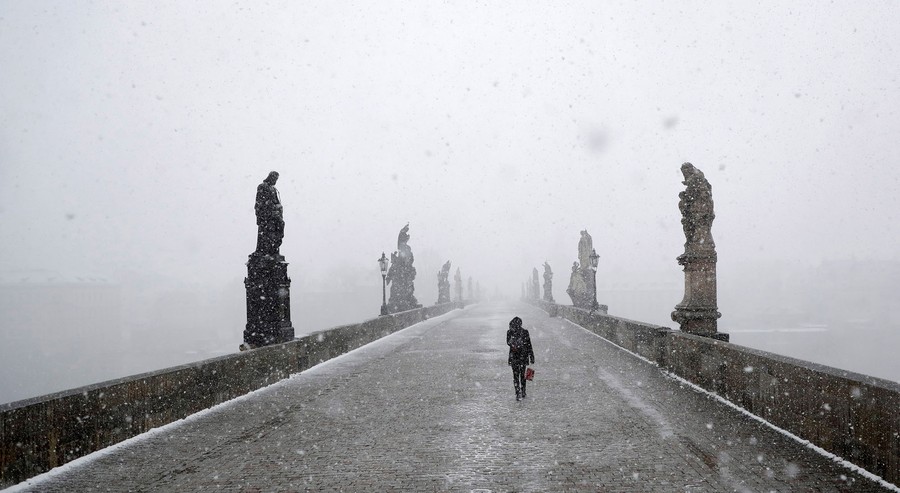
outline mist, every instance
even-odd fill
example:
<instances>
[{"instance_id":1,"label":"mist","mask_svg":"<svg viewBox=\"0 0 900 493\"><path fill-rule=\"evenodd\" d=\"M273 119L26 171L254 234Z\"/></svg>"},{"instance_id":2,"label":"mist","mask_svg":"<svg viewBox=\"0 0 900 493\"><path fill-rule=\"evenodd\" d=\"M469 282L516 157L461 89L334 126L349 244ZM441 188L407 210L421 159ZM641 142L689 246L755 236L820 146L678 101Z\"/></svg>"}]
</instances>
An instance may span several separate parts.
<instances>
[{"instance_id":1,"label":"mist","mask_svg":"<svg viewBox=\"0 0 900 493\"><path fill-rule=\"evenodd\" d=\"M900 326L898 231L900 156L900 7L890 1L840 6L815 3L602 3L487 5L472 3L441 5L393 2L337 4L239 3L217 7L177 3L0 2L0 403L237 351L246 319L243 279L257 237L253 205L256 186L276 169L286 225L282 253L290 264L292 320L298 335L379 315L382 281L376 258L395 249L399 229L409 222L419 303L437 300L437 272L445 261L481 285L484 294L517 298L532 269L548 261L555 273L553 296L562 304L581 229L590 231L599 257L598 296L614 315L677 328L668 315L681 299L683 275L675 260L685 243L677 205L682 162L693 162L712 183L716 217L712 230L718 250L719 331L732 333L732 342L900 381L895 354Z\"/></svg>"}]
</instances>

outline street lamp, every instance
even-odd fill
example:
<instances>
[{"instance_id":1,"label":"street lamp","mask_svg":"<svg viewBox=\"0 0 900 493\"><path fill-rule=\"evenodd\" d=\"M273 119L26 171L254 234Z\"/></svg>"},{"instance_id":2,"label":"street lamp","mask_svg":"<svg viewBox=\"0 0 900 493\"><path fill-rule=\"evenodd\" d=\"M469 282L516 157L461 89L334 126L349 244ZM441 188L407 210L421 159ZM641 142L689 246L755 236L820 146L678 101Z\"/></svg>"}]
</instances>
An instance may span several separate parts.
<instances>
[{"instance_id":1,"label":"street lamp","mask_svg":"<svg viewBox=\"0 0 900 493\"><path fill-rule=\"evenodd\" d=\"M590 259L590 267L593 273L593 298L591 312L599 308L599 305L597 299L597 290L596 275L600 256L596 253L595 249L592 249L592 252L589 257Z\"/></svg>"},{"instance_id":2,"label":"street lamp","mask_svg":"<svg viewBox=\"0 0 900 493\"><path fill-rule=\"evenodd\" d=\"M386 275L388 271L388 267L389 261L386 257L383 251L381 258L377 260L380 266L381 273L383 282L382 281L383 295L383 303L381 307L381 315L388 315L388 308L386 302Z\"/></svg>"}]
</instances>

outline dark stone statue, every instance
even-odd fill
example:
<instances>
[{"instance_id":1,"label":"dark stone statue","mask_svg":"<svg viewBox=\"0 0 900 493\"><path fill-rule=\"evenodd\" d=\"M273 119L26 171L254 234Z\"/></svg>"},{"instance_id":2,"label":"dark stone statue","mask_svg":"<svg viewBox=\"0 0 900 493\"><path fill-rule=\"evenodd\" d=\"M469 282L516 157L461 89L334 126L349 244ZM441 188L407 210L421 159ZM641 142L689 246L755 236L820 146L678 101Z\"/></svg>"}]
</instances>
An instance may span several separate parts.
<instances>
[{"instance_id":1,"label":"dark stone statue","mask_svg":"<svg viewBox=\"0 0 900 493\"><path fill-rule=\"evenodd\" d=\"M458 267L454 276L454 288L456 299L456 301L463 301L463 295L462 276Z\"/></svg>"},{"instance_id":2,"label":"dark stone statue","mask_svg":"<svg viewBox=\"0 0 900 493\"><path fill-rule=\"evenodd\" d=\"M244 333L244 343L240 349L250 349L267 345L291 341L295 336L290 317L290 279L287 274L287 263L279 252L284 233L284 225L282 205L275 185L280 174L273 170L257 189L255 207L258 230L256 251L251 254L247 263L248 275L245 279L245 285L247 296L247 323Z\"/></svg>"},{"instance_id":3,"label":"dark stone statue","mask_svg":"<svg viewBox=\"0 0 900 493\"><path fill-rule=\"evenodd\" d=\"M442 268L438 273L438 290L439 294L437 304L447 303L451 302L450 294L449 271L451 267L451 262L448 260L442 267Z\"/></svg>"},{"instance_id":4,"label":"dark stone statue","mask_svg":"<svg viewBox=\"0 0 900 493\"><path fill-rule=\"evenodd\" d=\"M388 313L396 313L421 307L414 295L414 282L416 275L416 270L413 265L414 257L411 248L408 244L410 237L408 233L409 223L401 229L398 236L397 251L391 254L391 265L384 281L390 285L390 299L388 303Z\"/></svg>"},{"instance_id":5,"label":"dark stone statue","mask_svg":"<svg viewBox=\"0 0 900 493\"><path fill-rule=\"evenodd\" d=\"M467 285L468 299L474 301L475 297L475 293L473 285L473 280L471 276L469 276L468 279Z\"/></svg>"},{"instance_id":6,"label":"dark stone statue","mask_svg":"<svg viewBox=\"0 0 900 493\"><path fill-rule=\"evenodd\" d=\"M543 287L544 291L543 300L551 303L555 302L553 298L552 291L552 281L553 273L551 268L547 261L543 264L544 270L543 276L544 280L544 284Z\"/></svg>"},{"instance_id":7,"label":"dark stone statue","mask_svg":"<svg viewBox=\"0 0 900 493\"><path fill-rule=\"evenodd\" d=\"M268 255L278 255L284 234L283 208L275 185L279 177L278 172L272 171L268 176L257 188L255 208L258 228L258 235L256 252Z\"/></svg>"},{"instance_id":8,"label":"dark stone statue","mask_svg":"<svg viewBox=\"0 0 900 493\"><path fill-rule=\"evenodd\" d=\"M685 292L683 300L677 305L671 315L673 320L679 323L682 331L727 341L728 334L717 332L717 319L721 316L717 308L716 266L717 256L711 230L712 223L715 217L710 183L706 179L704 173L689 163L684 163L681 167L686 189L679 193L679 206L682 216L682 224L686 240L684 253L677 257L678 263L683 266L685 277Z\"/></svg>"},{"instance_id":9,"label":"dark stone statue","mask_svg":"<svg viewBox=\"0 0 900 493\"><path fill-rule=\"evenodd\" d=\"M534 301L540 299L540 291L539 274L537 269L533 267L531 282L531 297Z\"/></svg>"}]
</instances>

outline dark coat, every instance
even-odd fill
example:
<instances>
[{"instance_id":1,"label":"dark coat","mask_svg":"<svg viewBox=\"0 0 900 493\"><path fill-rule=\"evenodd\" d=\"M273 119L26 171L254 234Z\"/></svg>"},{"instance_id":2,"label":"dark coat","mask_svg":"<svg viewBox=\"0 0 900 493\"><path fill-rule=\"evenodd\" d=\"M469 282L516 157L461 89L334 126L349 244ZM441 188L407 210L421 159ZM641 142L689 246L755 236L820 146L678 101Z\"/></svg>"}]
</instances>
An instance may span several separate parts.
<instances>
[{"instance_id":1,"label":"dark coat","mask_svg":"<svg viewBox=\"0 0 900 493\"><path fill-rule=\"evenodd\" d=\"M512 366L524 366L530 363L533 364L535 359L529 332L523 328L512 328L507 331L507 343L510 348L508 360L508 364Z\"/></svg>"}]
</instances>

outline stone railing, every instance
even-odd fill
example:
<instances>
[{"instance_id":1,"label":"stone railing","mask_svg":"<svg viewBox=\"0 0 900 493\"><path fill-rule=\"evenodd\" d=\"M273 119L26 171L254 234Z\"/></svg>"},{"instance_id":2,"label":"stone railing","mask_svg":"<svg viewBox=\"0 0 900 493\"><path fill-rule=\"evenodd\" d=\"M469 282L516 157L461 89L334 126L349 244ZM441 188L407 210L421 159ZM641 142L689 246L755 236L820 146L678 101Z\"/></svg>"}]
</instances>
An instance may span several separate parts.
<instances>
[{"instance_id":1,"label":"stone railing","mask_svg":"<svg viewBox=\"0 0 900 493\"><path fill-rule=\"evenodd\" d=\"M22 481L75 459L273 383L429 318L463 307L463 303L454 302L398 313L314 333L288 342L96 384L12 403L0 405L0 488Z\"/></svg>"},{"instance_id":2,"label":"stone railing","mask_svg":"<svg viewBox=\"0 0 900 493\"><path fill-rule=\"evenodd\" d=\"M542 301L530 301L549 314L567 319L626 349L654 362L662 368L720 396L775 425L871 472L894 484L900 484L900 384L890 381L740 346L667 328Z\"/></svg>"}]
</instances>

